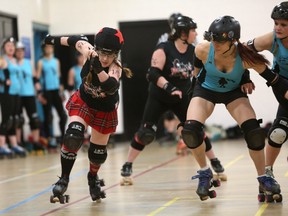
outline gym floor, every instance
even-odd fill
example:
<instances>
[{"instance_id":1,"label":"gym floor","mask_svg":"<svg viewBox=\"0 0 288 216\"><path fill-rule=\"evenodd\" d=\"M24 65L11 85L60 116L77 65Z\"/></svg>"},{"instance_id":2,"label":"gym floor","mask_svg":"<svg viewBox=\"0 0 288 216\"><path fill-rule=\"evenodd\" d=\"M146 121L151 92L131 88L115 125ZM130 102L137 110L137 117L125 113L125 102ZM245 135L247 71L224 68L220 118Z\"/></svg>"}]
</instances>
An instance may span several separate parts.
<instances>
[{"instance_id":1,"label":"gym floor","mask_svg":"<svg viewBox=\"0 0 288 216\"><path fill-rule=\"evenodd\" d=\"M52 153L39 156L30 155L26 158L6 159L0 160L0 215L26 216L63 215L76 216L83 215L88 216L92 215L111 216L165 216L173 215L186 216L227 216L253 216L288 215L288 180L287 145L284 145L274 167L274 174L281 186L283 198L283 203L258 203L258 183L256 177L256 171L243 139L238 140L227 140L215 142L213 146L215 153L221 161L228 179L221 182L221 187L211 188L217 192L217 198L201 201L195 192L197 187L198 180L190 180L196 173L198 166L192 155L180 156L175 155L176 147L174 143L168 143L160 145L156 142L148 146L136 160L133 167L133 176L134 184L130 186L120 186L120 170L127 157L129 142L116 144L114 148L108 150L108 157L106 162L99 171L99 176L105 180L105 186L106 198L99 203L93 202L90 197L87 181L88 163L87 152L79 151L78 157L71 174L70 184L67 192L70 196L70 202L65 204L50 203L52 185L57 181L60 174L60 160L59 153Z\"/></svg>"}]
</instances>

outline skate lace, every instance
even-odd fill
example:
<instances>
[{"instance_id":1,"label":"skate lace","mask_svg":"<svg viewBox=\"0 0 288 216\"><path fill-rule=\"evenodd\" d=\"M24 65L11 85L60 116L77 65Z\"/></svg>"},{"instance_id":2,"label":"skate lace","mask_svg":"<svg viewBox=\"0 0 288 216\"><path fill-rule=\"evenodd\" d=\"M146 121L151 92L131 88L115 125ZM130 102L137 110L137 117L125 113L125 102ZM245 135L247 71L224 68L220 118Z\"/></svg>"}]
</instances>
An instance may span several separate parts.
<instances>
[{"instance_id":1,"label":"skate lace","mask_svg":"<svg viewBox=\"0 0 288 216\"><path fill-rule=\"evenodd\" d=\"M273 172L273 170L271 169L265 169L265 171L266 175L270 177L275 178Z\"/></svg>"},{"instance_id":2,"label":"skate lace","mask_svg":"<svg viewBox=\"0 0 288 216\"><path fill-rule=\"evenodd\" d=\"M269 176L266 176L259 178L259 181L266 187L271 188L273 186L278 185L277 181L273 178Z\"/></svg>"},{"instance_id":3,"label":"skate lace","mask_svg":"<svg viewBox=\"0 0 288 216\"><path fill-rule=\"evenodd\" d=\"M62 177L59 177L58 175L59 180L55 183L52 185L60 185L67 186L68 184L68 180Z\"/></svg>"},{"instance_id":4,"label":"skate lace","mask_svg":"<svg viewBox=\"0 0 288 216\"><path fill-rule=\"evenodd\" d=\"M198 175L192 176L192 180L197 179L198 177L199 181L199 186L204 185L206 185L210 180L212 178L210 169L203 171L197 171ZM208 182L207 180L208 178Z\"/></svg>"}]
</instances>

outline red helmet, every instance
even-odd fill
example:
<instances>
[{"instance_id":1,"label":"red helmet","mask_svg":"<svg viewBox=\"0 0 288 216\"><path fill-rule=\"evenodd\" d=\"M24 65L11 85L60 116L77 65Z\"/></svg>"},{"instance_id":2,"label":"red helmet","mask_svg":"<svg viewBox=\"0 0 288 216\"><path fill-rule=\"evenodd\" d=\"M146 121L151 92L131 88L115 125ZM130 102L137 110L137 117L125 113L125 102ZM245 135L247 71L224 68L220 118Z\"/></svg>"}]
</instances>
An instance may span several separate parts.
<instances>
[{"instance_id":1,"label":"red helmet","mask_svg":"<svg viewBox=\"0 0 288 216\"><path fill-rule=\"evenodd\" d=\"M102 50L106 52L111 52L118 53L121 49L124 42L124 39L122 34L119 30L107 27L105 27L99 31L96 35L94 44L96 48L96 50Z\"/></svg>"}]
</instances>

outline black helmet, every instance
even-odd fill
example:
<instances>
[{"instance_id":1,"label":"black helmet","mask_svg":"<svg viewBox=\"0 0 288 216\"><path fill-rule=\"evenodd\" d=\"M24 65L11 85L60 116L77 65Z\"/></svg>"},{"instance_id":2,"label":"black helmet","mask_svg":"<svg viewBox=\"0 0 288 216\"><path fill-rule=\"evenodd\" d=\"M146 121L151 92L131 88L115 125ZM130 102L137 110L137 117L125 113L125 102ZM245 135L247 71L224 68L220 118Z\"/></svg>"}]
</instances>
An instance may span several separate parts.
<instances>
[{"instance_id":1,"label":"black helmet","mask_svg":"<svg viewBox=\"0 0 288 216\"><path fill-rule=\"evenodd\" d=\"M276 19L288 19L288 2L286 1L287 2L283 2L275 6L271 14L271 18L275 20Z\"/></svg>"},{"instance_id":2,"label":"black helmet","mask_svg":"<svg viewBox=\"0 0 288 216\"><path fill-rule=\"evenodd\" d=\"M195 29L197 28L197 24L194 22L192 18L185 16L181 16L177 17L174 23L173 30L175 35L176 34L179 38L181 34L181 31L183 31L187 34L188 34L190 29Z\"/></svg>"},{"instance_id":3,"label":"black helmet","mask_svg":"<svg viewBox=\"0 0 288 216\"><path fill-rule=\"evenodd\" d=\"M123 43L124 43L124 39L122 34L119 30L107 27L105 27L99 31L96 35L94 44L96 48L96 50L102 50L106 52L109 52L118 53L122 47Z\"/></svg>"},{"instance_id":4,"label":"black helmet","mask_svg":"<svg viewBox=\"0 0 288 216\"><path fill-rule=\"evenodd\" d=\"M180 13L174 13L172 14L171 14L168 20L169 25L172 31L174 24L175 20L179 17L183 15Z\"/></svg>"},{"instance_id":5,"label":"black helmet","mask_svg":"<svg viewBox=\"0 0 288 216\"><path fill-rule=\"evenodd\" d=\"M223 16L214 20L211 24L208 31L205 31L204 35L204 39L210 41L212 40L220 42L225 41L231 41L235 39L239 39L240 37L240 23L231 16Z\"/></svg>"}]
</instances>

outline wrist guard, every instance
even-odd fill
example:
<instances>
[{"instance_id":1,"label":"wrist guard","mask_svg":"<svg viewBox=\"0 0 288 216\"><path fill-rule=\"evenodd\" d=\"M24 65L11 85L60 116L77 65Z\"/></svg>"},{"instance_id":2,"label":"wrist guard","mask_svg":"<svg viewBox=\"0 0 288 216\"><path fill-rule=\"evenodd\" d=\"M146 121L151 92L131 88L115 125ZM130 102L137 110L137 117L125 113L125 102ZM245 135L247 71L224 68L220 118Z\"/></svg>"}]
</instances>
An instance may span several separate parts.
<instances>
[{"instance_id":1,"label":"wrist guard","mask_svg":"<svg viewBox=\"0 0 288 216\"><path fill-rule=\"evenodd\" d=\"M102 66L100 60L99 62L99 57L97 56L93 57L91 57L90 62L90 71L94 72L94 73L98 74L104 70L104 68Z\"/></svg>"},{"instance_id":2,"label":"wrist guard","mask_svg":"<svg viewBox=\"0 0 288 216\"><path fill-rule=\"evenodd\" d=\"M77 42L80 40L88 41L88 38L87 37L83 35L78 35L80 36L70 36L67 41L68 45L71 46L75 47Z\"/></svg>"},{"instance_id":3,"label":"wrist guard","mask_svg":"<svg viewBox=\"0 0 288 216\"><path fill-rule=\"evenodd\" d=\"M45 44L54 45L61 45L61 40L60 42L61 38L62 37L55 37L48 34L45 38L44 41Z\"/></svg>"},{"instance_id":4,"label":"wrist guard","mask_svg":"<svg viewBox=\"0 0 288 216\"><path fill-rule=\"evenodd\" d=\"M243 74L242 77L242 78L240 82L240 86L241 85L248 83L252 83L251 79L250 78L250 71L247 69L246 69Z\"/></svg>"},{"instance_id":5,"label":"wrist guard","mask_svg":"<svg viewBox=\"0 0 288 216\"><path fill-rule=\"evenodd\" d=\"M168 82L164 84L163 88L166 92L170 94L175 91L178 90L179 90L179 89L171 84L171 83Z\"/></svg>"}]
</instances>

